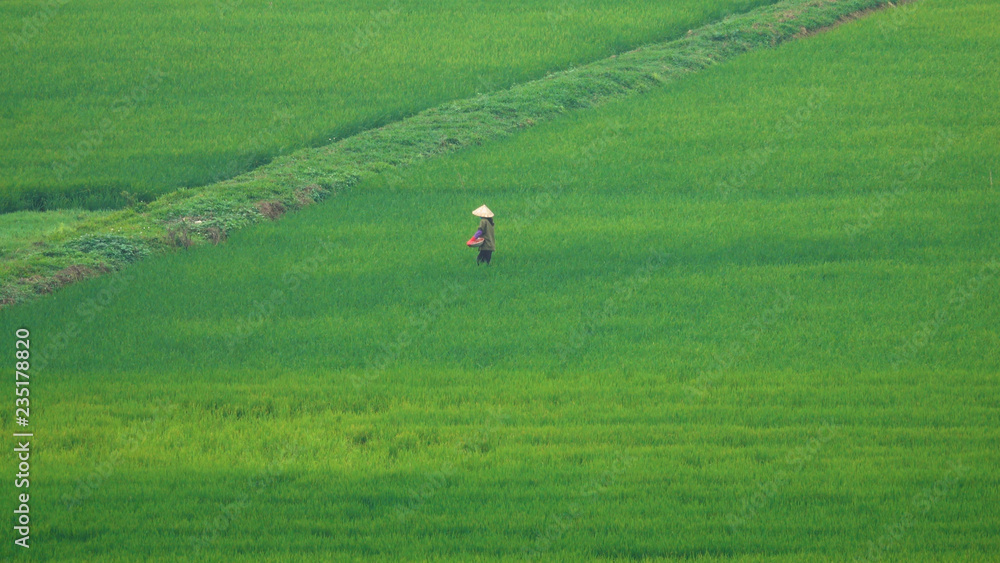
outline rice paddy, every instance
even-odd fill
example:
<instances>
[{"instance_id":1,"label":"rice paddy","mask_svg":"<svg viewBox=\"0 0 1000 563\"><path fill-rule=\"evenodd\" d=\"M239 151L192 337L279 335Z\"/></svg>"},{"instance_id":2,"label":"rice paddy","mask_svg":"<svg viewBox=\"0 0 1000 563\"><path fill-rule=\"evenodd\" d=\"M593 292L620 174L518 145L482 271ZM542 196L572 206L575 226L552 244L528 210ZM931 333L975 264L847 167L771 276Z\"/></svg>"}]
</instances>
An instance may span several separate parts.
<instances>
[{"instance_id":1,"label":"rice paddy","mask_svg":"<svg viewBox=\"0 0 1000 563\"><path fill-rule=\"evenodd\" d=\"M1000 272L1000 203L990 175L998 160L999 10L996 2L923 0L773 49L756 51L636 98L621 100L367 182L300 212L234 233L226 243L150 258L116 274L76 284L39 300L0 311L0 333L32 330L40 451L33 484L34 558L90 560L419 560L990 561L1000 549L1000 476L997 472ZM497 251L490 267L475 266L475 253L463 245L477 224L469 212L485 202L496 212ZM14 428L11 408L0 410L4 428Z\"/></svg>"},{"instance_id":2,"label":"rice paddy","mask_svg":"<svg viewBox=\"0 0 1000 563\"><path fill-rule=\"evenodd\" d=\"M765 4L769 0L628 0L519 0L510 2L393 0L329 2L318 0L271 2L235 0L155 2L94 0L85 2L14 0L0 4L0 42L8 55L0 60L0 210L124 207L134 200L147 201L180 187L198 186L235 176L296 148L323 144L448 101L498 89L636 46L673 37L727 14Z\"/></svg>"}]
</instances>

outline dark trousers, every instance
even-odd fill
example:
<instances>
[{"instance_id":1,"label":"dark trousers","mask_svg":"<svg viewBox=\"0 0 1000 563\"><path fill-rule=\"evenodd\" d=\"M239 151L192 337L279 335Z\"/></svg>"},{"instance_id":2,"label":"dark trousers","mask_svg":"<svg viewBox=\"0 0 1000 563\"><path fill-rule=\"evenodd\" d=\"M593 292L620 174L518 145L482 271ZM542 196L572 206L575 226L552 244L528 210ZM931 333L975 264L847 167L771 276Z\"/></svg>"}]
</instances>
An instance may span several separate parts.
<instances>
[{"instance_id":1,"label":"dark trousers","mask_svg":"<svg viewBox=\"0 0 1000 563\"><path fill-rule=\"evenodd\" d=\"M477 259L477 265L483 263L490 264L493 251L491 250L480 250Z\"/></svg>"}]
</instances>

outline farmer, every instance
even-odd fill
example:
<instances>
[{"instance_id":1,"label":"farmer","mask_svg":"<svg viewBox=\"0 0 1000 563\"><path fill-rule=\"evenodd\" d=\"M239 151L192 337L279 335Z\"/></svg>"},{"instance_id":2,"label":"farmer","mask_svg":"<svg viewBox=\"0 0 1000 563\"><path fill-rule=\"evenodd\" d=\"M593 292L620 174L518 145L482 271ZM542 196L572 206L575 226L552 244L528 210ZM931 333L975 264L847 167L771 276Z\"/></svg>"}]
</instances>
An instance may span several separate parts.
<instances>
[{"instance_id":1,"label":"farmer","mask_svg":"<svg viewBox=\"0 0 1000 563\"><path fill-rule=\"evenodd\" d=\"M492 254L495 249L494 226L493 213L485 204L472 212L473 215L481 218L477 233L473 237L474 239L482 237L484 239L477 258L477 266L482 263L490 264L491 260Z\"/></svg>"}]
</instances>

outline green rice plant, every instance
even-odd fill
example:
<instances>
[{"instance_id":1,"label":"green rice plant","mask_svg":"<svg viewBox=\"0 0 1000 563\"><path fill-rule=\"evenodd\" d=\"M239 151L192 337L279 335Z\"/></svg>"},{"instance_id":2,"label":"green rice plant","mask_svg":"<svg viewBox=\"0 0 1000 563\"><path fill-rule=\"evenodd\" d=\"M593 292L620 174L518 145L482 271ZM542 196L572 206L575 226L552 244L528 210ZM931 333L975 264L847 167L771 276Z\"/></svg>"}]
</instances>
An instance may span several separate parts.
<instances>
[{"instance_id":1,"label":"green rice plant","mask_svg":"<svg viewBox=\"0 0 1000 563\"><path fill-rule=\"evenodd\" d=\"M0 5L0 42L8 55L0 60L0 211L78 207L90 209L118 208L183 187L198 186L233 177L296 148L318 145L396 120L441 103L499 89L646 43L666 39L732 12L745 11L773 0L673 0L669 2L592 0L518 0L514 2L381 0L259 2L238 0L149 2L96 0L85 2L13 0Z\"/></svg>"},{"instance_id":2,"label":"green rice plant","mask_svg":"<svg viewBox=\"0 0 1000 563\"><path fill-rule=\"evenodd\" d=\"M95 220L76 222L56 239L103 233L128 234L158 245L162 240L187 248L202 238L217 244L233 230L274 215L268 209L298 209L347 190L372 175L391 174L414 163L511 134L575 110L598 107L610 101L658 87L751 50L775 46L885 4L885 0L851 0L836 4L817 4L799 0L786 0L691 30L683 38L637 49L505 90L439 106L387 126L365 132L322 147L299 150L237 178L201 188L177 190L148 205L124 190L130 205L127 210ZM28 280L43 280L67 265L43 260L36 249L54 241L49 236L15 245L7 270L22 277L0 277L0 293L11 294ZM749 169L760 164L760 157L748 160ZM791 131L799 115L783 128ZM189 230L202 236L189 239Z\"/></svg>"},{"instance_id":3,"label":"green rice plant","mask_svg":"<svg viewBox=\"0 0 1000 563\"><path fill-rule=\"evenodd\" d=\"M119 560L545 560L988 561L998 550L997 399L1000 251L993 235L1000 207L990 181L999 111L990 94L1000 70L996 2L925 0L901 15L892 9L799 42L751 54L647 94L539 126L522 134L415 166L394 179L373 179L292 215L236 232L225 244L152 257L122 272L72 286L44 299L0 311L0 334L31 328L33 382L46 458L37 465L37 558ZM484 202L497 212L497 250L492 267L477 267L464 242L477 224L468 212ZM10 409L0 411L4 428L14 428Z\"/></svg>"}]
</instances>

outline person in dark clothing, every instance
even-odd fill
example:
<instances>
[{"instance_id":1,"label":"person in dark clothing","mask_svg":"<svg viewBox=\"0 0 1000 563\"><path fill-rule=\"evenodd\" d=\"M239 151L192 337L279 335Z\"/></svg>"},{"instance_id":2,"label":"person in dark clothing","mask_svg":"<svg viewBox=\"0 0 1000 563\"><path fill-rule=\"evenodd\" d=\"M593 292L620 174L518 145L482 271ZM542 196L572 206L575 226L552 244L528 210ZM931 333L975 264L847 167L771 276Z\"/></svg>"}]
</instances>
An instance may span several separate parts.
<instances>
[{"instance_id":1,"label":"person in dark clothing","mask_svg":"<svg viewBox=\"0 0 1000 563\"><path fill-rule=\"evenodd\" d=\"M485 204L473 211L473 215L481 218L477 233L475 234L473 238L483 237L483 242L480 247L480 251L477 257L477 265L483 263L490 264L493 252L495 251L494 217L493 213Z\"/></svg>"}]
</instances>

